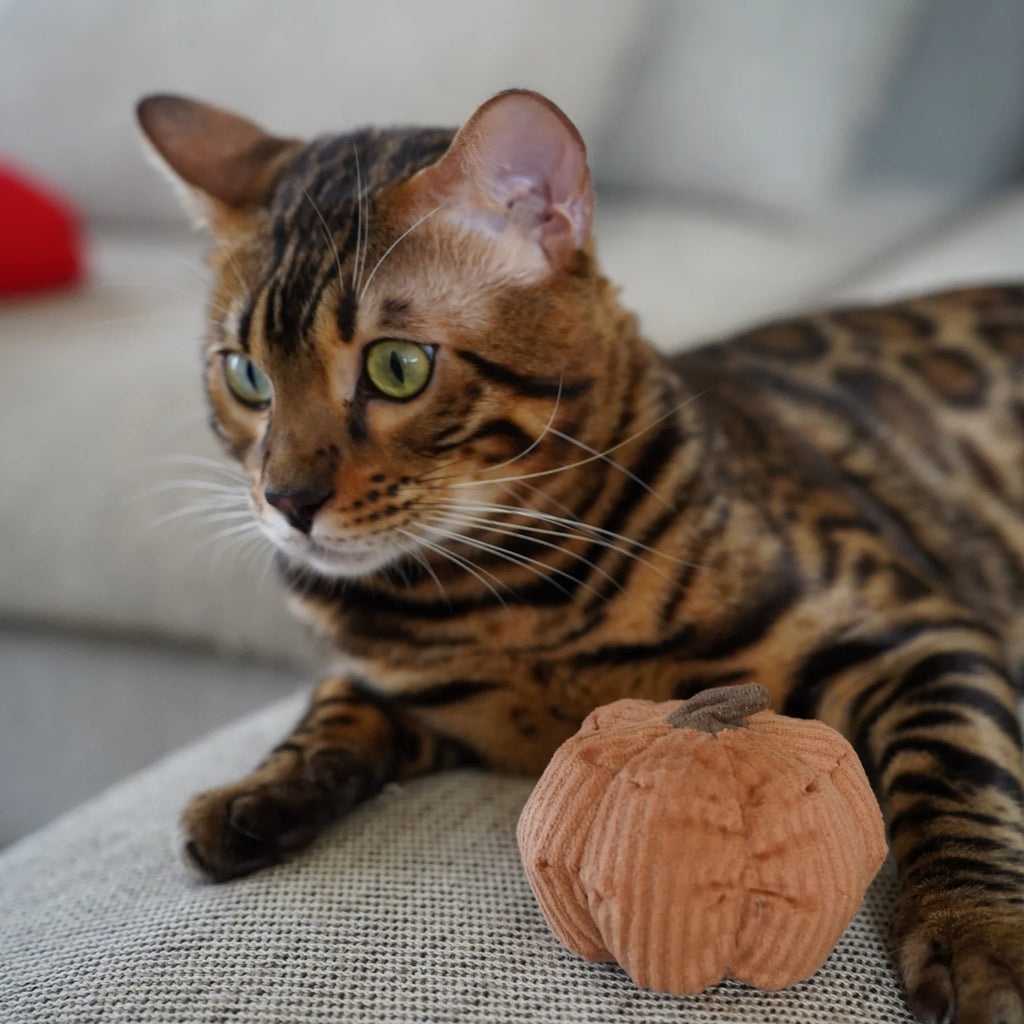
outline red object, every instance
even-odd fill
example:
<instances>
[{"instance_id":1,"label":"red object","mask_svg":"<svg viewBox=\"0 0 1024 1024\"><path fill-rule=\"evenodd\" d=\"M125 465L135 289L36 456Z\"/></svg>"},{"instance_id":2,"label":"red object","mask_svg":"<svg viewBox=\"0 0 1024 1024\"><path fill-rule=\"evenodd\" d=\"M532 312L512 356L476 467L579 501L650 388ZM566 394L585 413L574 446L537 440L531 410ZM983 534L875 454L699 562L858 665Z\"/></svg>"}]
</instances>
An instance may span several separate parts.
<instances>
[{"instance_id":1,"label":"red object","mask_svg":"<svg viewBox=\"0 0 1024 1024\"><path fill-rule=\"evenodd\" d=\"M0 297L8 296L72 283L81 279L83 272L82 241L76 215L67 203L45 188L0 164Z\"/></svg>"}]
</instances>

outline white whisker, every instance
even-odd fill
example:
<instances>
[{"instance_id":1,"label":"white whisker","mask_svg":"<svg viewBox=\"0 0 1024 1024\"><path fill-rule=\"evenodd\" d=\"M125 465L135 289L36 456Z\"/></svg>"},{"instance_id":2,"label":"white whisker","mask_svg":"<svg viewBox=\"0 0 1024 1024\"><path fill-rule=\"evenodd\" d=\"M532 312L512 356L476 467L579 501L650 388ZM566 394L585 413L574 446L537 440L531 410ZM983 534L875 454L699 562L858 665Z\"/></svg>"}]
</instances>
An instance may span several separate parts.
<instances>
[{"instance_id":1,"label":"white whisker","mask_svg":"<svg viewBox=\"0 0 1024 1024\"><path fill-rule=\"evenodd\" d=\"M488 589L503 607L507 607L506 603L497 590L484 577L483 573L489 576L502 587L508 589L506 585L496 577L482 569L478 571L470 562L427 538L417 531L416 533L400 528L396 531L416 543L423 546L467 571Z\"/></svg>"},{"instance_id":2,"label":"white whisker","mask_svg":"<svg viewBox=\"0 0 1024 1024\"><path fill-rule=\"evenodd\" d=\"M608 572L591 560L567 550L565 546L541 539L541 535L594 542L594 538L589 538L584 535L527 526L523 524L499 524L489 519L473 516L462 516L452 513L446 513L445 519L465 525L469 527L529 541L549 549L565 553L569 557L588 566L621 591L622 587ZM547 566L551 571L567 575L582 586L588 586L574 577L552 566ZM596 541L598 543L627 555L629 553L608 542ZM537 564L546 565L538 560Z\"/></svg>"},{"instance_id":3,"label":"white whisker","mask_svg":"<svg viewBox=\"0 0 1024 1024\"><path fill-rule=\"evenodd\" d=\"M236 501L246 493L235 484L230 484L200 480L183 479L162 482L152 486L130 499L132 503L149 499L161 494L177 492L204 491L216 495L229 496Z\"/></svg>"},{"instance_id":4,"label":"white whisker","mask_svg":"<svg viewBox=\"0 0 1024 1024\"><path fill-rule=\"evenodd\" d=\"M356 171L356 194L357 226L356 249L353 262L352 277L352 292L361 298L361 279L364 267L365 255L369 240L369 230L368 217L364 208L364 196L358 147L353 139L352 145Z\"/></svg>"},{"instance_id":5,"label":"white whisker","mask_svg":"<svg viewBox=\"0 0 1024 1024\"><path fill-rule=\"evenodd\" d=\"M608 452L599 452L583 442L579 441L563 432L553 428L552 433L556 436L576 446L623 473L629 478L662 504L668 510L674 512L679 511L667 502L668 501L635 473L609 457Z\"/></svg>"},{"instance_id":6,"label":"white whisker","mask_svg":"<svg viewBox=\"0 0 1024 1024\"><path fill-rule=\"evenodd\" d=\"M540 435L525 449L508 459L494 466L487 467L489 473L503 468L523 458L538 447L551 428L556 418L561 398L564 374L560 372L558 388L554 405L551 413ZM421 482L426 481L436 482L447 479L457 475L445 476L436 476L440 469L436 469L419 478ZM449 468L468 460L463 459L452 462L441 468Z\"/></svg>"},{"instance_id":7,"label":"white whisker","mask_svg":"<svg viewBox=\"0 0 1024 1024\"><path fill-rule=\"evenodd\" d=\"M191 517L200 518L203 524L210 524L222 522L231 522L246 521L251 518L251 512L247 509L236 509L218 510L205 507L188 507L175 510L159 517L153 521L152 526L158 527L177 520Z\"/></svg>"},{"instance_id":8,"label":"white whisker","mask_svg":"<svg viewBox=\"0 0 1024 1024\"><path fill-rule=\"evenodd\" d=\"M229 295L233 302L238 306L245 306L251 298L251 292L245 284L245 277L237 261L233 252L230 248L225 248L224 251L230 264L238 282L246 289L244 293L240 295L233 290L229 290Z\"/></svg>"},{"instance_id":9,"label":"white whisker","mask_svg":"<svg viewBox=\"0 0 1024 1024\"><path fill-rule=\"evenodd\" d=\"M254 572L258 573L258 579L260 583L264 582L269 575L272 568L275 551L272 545L267 542L265 538L260 537L255 539L244 551L246 556L242 568L250 574Z\"/></svg>"},{"instance_id":10,"label":"white whisker","mask_svg":"<svg viewBox=\"0 0 1024 1024\"><path fill-rule=\"evenodd\" d=\"M253 534L241 533L237 536L226 538L218 538L217 547L211 563L214 570L218 569L225 557L237 558L243 569L251 565L255 554L262 552L269 555L272 551L265 537L260 533Z\"/></svg>"},{"instance_id":11,"label":"white whisker","mask_svg":"<svg viewBox=\"0 0 1024 1024\"><path fill-rule=\"evenodd\" d=\"M198 538L195 548L197 550L215 543L219 545L231 538L246 535L253 537L263 535L256 523L252 521L233 526L229 526L207 536Z\"/></svg>"},{"instance_id":12,"label":"white whisker","mask_svg":"<svg viewBox=\"0 0 1024 1024\"><path fill-rule=\"evenodd\" d=\"M447 539L487 552L526 569L553 586L568 597L571 596L570 592L550 577L552 573L569 579L575 584L582 586L598 596L598 592L569 573L536 559L512 552L500 545L495 545L461 533L422 522L421 527L443 536Z\"/></svg>"},{"instance_id":13,"label":"white whisker","mask_svg":"<svg viewBox=\"0 0 1024 1024\"><path fill-rule=\"evenodd\" d=\"M209 268L196 263L180 254L174 254L174 261L181 267L192 275L203 286L204 290L208 290L210 286L210 281Z\"/></svg>"},{"instance_id":14,"label":"white whisker","mask_svg":"<svg viewBox=\"0 0 1024 1024\"><path fill-rule=\"evenodd\" d=\"M527 517L577 531L585 531L586 536L605 537L622 542L629 547L644 551L675 564L696 568L705 568L701 565L684 560L622 534L589 524L581 519L558 516L533 509L527 506L468 503L457 502L449 503L436 502L432 503L421 503L421 505L446 512L492 514Z\"/></svg>"},{"instance_id":15,"label":"white whisker","mask_svg":"<svg viewBox=\"0 0 1024 1024\"><path fill-rule=\"evenodd\" d=\"M446 515L481 529L492 529L499 532L521 537L537 537L548 536L594 544L634 560L650 565L648 561L634 551L619 545L609 539L579 530L567 529L553 529L528 525L520 523L507 523L501 524L487 517L470 515L460 516L453 511L446 510ZM571 556L585 562L613 582L612 578L601 567L578 555ZM539 538L536 542L558 550L566 550L563 545L542 542ZM633 544L628 539L622 538L626 544Z\"/></svg>"},{"instance_id":16,"label":"white whisker","mask_svg":"<svg viewBox=\"0 0 1024 1024\"><path fill-rule=\"evenodd\" d=\"M572 508L540 488L530 484L523 482L519 484L510 484L502 485L504 490L508 491L516 501L525 507L530 508L528 501L516 492L516 488L520 487L530 492L550 504L564 512L569 520L575 523L586 525L579 517Z\"/></svg>"},{"instance_id":17,"label":"white whisker","mask_svg":"<svg viewBox=\"0 0 1024 1024\"><path fill-rule=\"evenodd\" d=\"M619 463L607 457L613 452L634 440L706 393L705 391L684 399L670 410L621 441L603 451L598 451L562 432L552 428L550 432L590 453L588 458L548 469L520 475L495 479L484 477L478 480L463 481L448 486L461 488L485 486L493 484L516 483L526 480L550 476L600 460L624 473L646 490L670 511L678 511L641 479Z\"/></svg>"},{"instance_id":18,"label":"white whisker","mask_svg":"<svg viewBox=\"0 0 1024 1024\"><path fill-rule=\"evenodd\" d=\"M325 238L335 258L340 295L344 294L341 257L336 242L322 213L306 189L302 187L301 191L310 204L319 220Z\"/></svg>"},{"instance_id":19,"label":"white whisker","mask_svg":"<svg viewBox=\"0 0 1024 1024\"><path fill-rule=\"evenodd\" d=\"M203 456L187 453L149 456L130 463L128 468L132 471L164 465L175 465L183 467L196 467L218 473L231 479L247 485L247 479L239 470L220 461Z\"/></svg>"},{"instance_id":20,"label":"white whisker","mask_svg":"<svg viewBox=\"0 0 1024 1024\"><path fill-rule=\"evenodd\" d=\"M450 600L447 593L429 560L418 547L412 549L408 552L423 568L430 576L436 585L441 596L446 603L450 604Z\"/></svg>"},{"instance_id":21,"label":"white whisker","mask_svg":"<svg viewBox=\"0 0 1024 1024\"><path fill-rule=\"evenodd\" d=\"M417 220L414 224L401 234L385 251L372 270L359 294L358 301L361 303L375 275L385 260L398 245L402 241L417 228L447 205L442 203Z\"/></svg>"}]
</instances>

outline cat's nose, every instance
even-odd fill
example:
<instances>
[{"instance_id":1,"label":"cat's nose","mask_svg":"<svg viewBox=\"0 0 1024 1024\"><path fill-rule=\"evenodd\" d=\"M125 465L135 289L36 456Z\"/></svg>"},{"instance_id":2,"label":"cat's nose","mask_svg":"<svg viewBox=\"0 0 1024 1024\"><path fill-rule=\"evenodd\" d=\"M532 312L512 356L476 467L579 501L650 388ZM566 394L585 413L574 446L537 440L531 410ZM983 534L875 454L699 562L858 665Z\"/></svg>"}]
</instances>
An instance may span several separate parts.
<instances>
[{"instance_id":1,"label":"cat's nose","mask_svg":"<svg viewBox=\"0 0 1024 1024\"><path fill-rule=\"evenodd\" d=\"M264 496L267 502L279 510L294 528L306 534L310 532L316 514L333 495L333 490L328 487L308 487L294 490L278 491L265 489Z\"/></svg>"}]
</instances>

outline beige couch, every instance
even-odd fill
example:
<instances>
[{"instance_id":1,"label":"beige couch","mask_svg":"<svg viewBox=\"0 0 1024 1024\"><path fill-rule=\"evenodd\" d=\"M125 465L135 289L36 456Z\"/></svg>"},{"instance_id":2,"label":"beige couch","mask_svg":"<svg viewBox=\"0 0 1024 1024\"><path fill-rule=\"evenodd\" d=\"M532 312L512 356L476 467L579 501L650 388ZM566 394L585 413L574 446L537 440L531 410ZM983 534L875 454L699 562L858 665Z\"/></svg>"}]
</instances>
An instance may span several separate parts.
<instances>
[{"instance_id":1,"label":"beige couch","mask_svg":"<svg viewBox=\"0 0 1024 1024\"><path fill-rule=\"evenodd\" d=\"M1024 9L994 2L972 5L973 18L943 0L763 0L741 5L708 0L521 0L509 3L186 0L159 6L124 0L0 0L0 155L37 170L74 198L87 216L91 278L82 289L0 305L0 844L15 840L181 745L313 679L323 656L285 614L264 552L211 543L210 527L181 512L217 470L178 457L217 456L205 430L197 364L204 277L200 239L186 234L162 183L142 163L129 115L134 98L149 90L177 90L231 105L281 132L313 133L375 120L456 122L495 90L516 83L544 90L564 106L588 137L599 191L599 253L656 342L668 349L796 308L1024 274L1024 193L1014 186L1024 133L1024 83L1015 82ZM521 877L511 833L529 783L462 774L389 792L292 864L219 890L191 884L173 854L176 811L189 792L246 769L298 711L291 697L133 778L0 854L0 1019L13 1022L162 1021L621 1021L905 1021L884 939L893 877L886 872L826 972L788 996L763 996L734 986L682 1003L636 991L615 969L577 964L550 939Z\"/></svg>"}]
</instances>

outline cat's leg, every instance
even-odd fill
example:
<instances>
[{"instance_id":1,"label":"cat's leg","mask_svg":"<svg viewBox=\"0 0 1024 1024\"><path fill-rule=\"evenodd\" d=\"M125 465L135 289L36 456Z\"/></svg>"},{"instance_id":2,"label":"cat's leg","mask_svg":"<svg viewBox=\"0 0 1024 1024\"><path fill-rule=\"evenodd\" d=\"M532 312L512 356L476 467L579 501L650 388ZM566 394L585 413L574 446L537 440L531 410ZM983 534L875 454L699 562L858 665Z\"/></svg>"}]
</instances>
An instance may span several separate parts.
<instances>
[{"instance_id":1,"label":"cat's leg","mask_svg":"<svg viewBox=\"0 0 1024 1024\"><path fill-rule=\"evenodd\" d=\"M253 773L234 783L195 796L183 812L184 852L188 864L201 876L218 882L279 862L285 855L309 843L324 826L362 800L378 792L387 782L473 761L473 755L464 746L436 734L344 677L331 677L318 686L306 715Z\"/></svg>"},{"instance_id":2,"label":"cat's leg","mask_svg":"<svg viewBox=\"0 0 1024 1024\"><path fill-rule=\"evenodd\" d=\"M844 639L820 659L835 672L820 692L819 713L850 736L873 775L886 815L891 845L901 878L901 895L895 926L898 960L911 1007L924 1021L963 1024L1024 1024L1024 782L1016 701L999 639L961 610L948 608L938 614L890 623L889 628Z\"/></svg>"}]
</instances>

